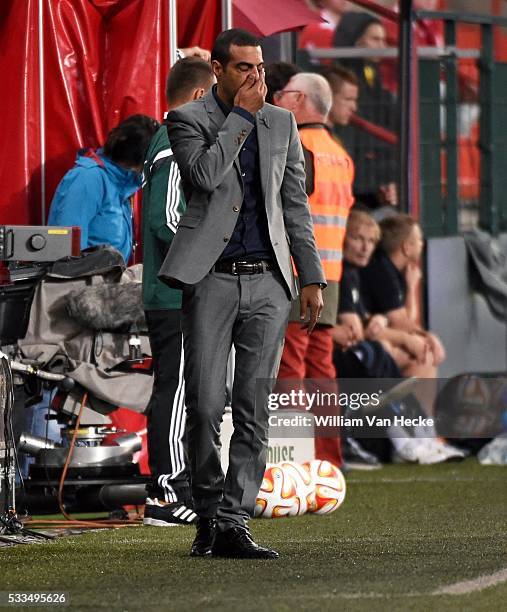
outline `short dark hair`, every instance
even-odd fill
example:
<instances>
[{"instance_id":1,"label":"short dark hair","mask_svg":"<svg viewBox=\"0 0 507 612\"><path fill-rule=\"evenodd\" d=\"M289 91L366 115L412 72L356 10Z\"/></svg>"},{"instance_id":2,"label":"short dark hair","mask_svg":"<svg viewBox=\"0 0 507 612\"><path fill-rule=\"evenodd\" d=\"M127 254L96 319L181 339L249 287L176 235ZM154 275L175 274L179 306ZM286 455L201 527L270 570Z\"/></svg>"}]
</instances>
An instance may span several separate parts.
<instances>
[{"instance_id":1,"label":"short dark hair","mask_svg":"<svg viewBox=\"0 0 507 612\"><path fill-rule=\"evenodd\" d=\"M225 68L230 59L230 49L231 45L242 46L252 46L257 47L261 44L259 39L248 31L238 28L233 28L220 33L216 39L211 54L211 59L212 61L216 60Z\"/></svg>"},{"instance_id":2,"label":"short dark hair","mask_svg":"<svg viewBox=\"0 0 507 612\"><path fill-rule=\"evenodd\" d=\"M404 241L408 239L413 228L417 223L416 219L406 214L398 214L396 215L384 218L380 223L381 233L381 243L383 248L387 254L392 254L400 248Z\"/></svg>"},{"instance_id":3,"label":"short dark hair","mask_svg":"<svg viewBox=\"0 0 507 612\"><path fill-rule=\"evenodd\" d=\"M186 57L177 61L172 67L168 75L166 86L166 98L168 102L185 97L197 88L208 88L214 76L210 63L198 57Z\"/></svg>"},{"instance_id":4,"label":"short dark hair","mask_svg":"<svg viewBox=\"0 0 507 612\"><path fill-rule=\"evenodd\" d=\"M327 66L322 69L321 73L328 81L332 90L333 94L341 91L344 81L357 87L359 86L359 82L357 76L350 70L338 64L331 66Z\"/></svg>"},{"instance_id":5,"label":"short dark hair","mask_svg":"<svg viewBox=\"0 0 507 612\"><path fill-rule=\"evenodd\" d=\"M275 62L267 66L265 70L265 78L267 89L266 102L273 104L273 97L274 93L283 89L295 74L296 74L302 71L294 64L286 62Z\"/></svg>"},{"instance_id":6,"label":"short dark hair","mask_svg":"<svg viewBox=\"0 0 507 612\"><path fill-rule=\"evenodd\" d=\"M127 166L142 166L151 139L160 126L159 122L149 116L138 114L128 117L116 127L112 129L109 133L103 149L106 156L116 163Z\"/></svg>"}]
</instances>

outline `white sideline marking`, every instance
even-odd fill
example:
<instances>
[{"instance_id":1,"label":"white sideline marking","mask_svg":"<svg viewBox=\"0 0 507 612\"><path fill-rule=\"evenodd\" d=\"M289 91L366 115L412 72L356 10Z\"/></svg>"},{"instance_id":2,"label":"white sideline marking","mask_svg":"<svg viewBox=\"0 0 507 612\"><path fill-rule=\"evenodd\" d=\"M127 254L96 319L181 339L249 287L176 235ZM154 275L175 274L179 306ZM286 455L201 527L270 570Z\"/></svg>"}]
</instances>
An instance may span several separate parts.
<instances>
[{"instance_id":1,"label":"white sideline marking","mask_svg":"<svg viewBox=\"0 0 507 612\"><path fill-rule=\"evenodd\" d=\"M259 601L264 600L268 601L280 599L285 600L323 600L330 599L334 600L341 599L353 600L358 599L389 599L411 597L426 597L429 593L417 592L395 593L361 592L353 593L342 592L341 593L335 593L303 594L286 594L278 596L270 595L258 595L256 596ZM230 596L224 596L223 599L229 602L236 601L244 601L244 597Z\"/></svg>"},{"instance_id":2,"label":"white sideline marking","mask_svg":"<svg viewBox=\"0 0 507 612\"><path fill-rule=\"evenodd\" d=\"M285 594L283 597L287 600L343 599L347 600L366 599L398 599L408 597L421 597L447 595L465 595L470 593L479 591L498 584L507 580L507 568L492 574L483 576L470 580L460 582L445 586L431 592L423 592L411 591L403 593L355 592L348 593L346 592L311 594L296 594L298 595ZM275 596L264 596L259 593L258 600L278 598ZM224 597L228 601L243 601L243 598L233 597Z\"/></svg>"},{"instance_id":3,"label":"white sideline marking","mask_svg":"<svg viewBox=\"0 0 507 612\"><path fill-rule=\"evenodd\" d=\"M400 484L413 483L430 483L453 482L474 482L478 479L474 478L462 477L456 478L452 477L430 477L400 478L376 478L364 479L349 477L345 476L347 483L362 484L368 484L391 483L395 484L400 483ZM496 480L494 479L487 482L496 482ZM484 480L480 482L485 482Z\"/></svg>"},{"instance_id":4,"label":"white sideline marking","mask_svg":"<svg viewBox=\"0 0 507 612\"><path fill-rule=\"evenodd\" d=\"M470 580L459 582L442 587L431 593L433 595L461 595L479 591L494 585L507 581L507 568L506 568L492 574L483 576Z\"/></svg>"},{"instance_id":5,"label":"white sideline marking","mask_svg":"<svg viewBox=\"0 0 507 612\"><path fill-rule=\"evenodd\" d=\"M343 599L348 600L371 599L380 599L391 600L395 599L424 597L446 595L464 595L481 590L507 580L507 569L488 576L481 577L473 580L458 583L430 592L422 592L412 591L400 593L363 592L349 593L345 592L312 594L283 594L284 600L336 600ZM275 600L279 598L272 595L266 596L262 595L258 595L258 600ZM227 601L244 601L244 598L232 596L223 598ZM472 589L469 585L474 585ZM464 590L456 590L459 588Z\"/></svg>"}]
</instances>

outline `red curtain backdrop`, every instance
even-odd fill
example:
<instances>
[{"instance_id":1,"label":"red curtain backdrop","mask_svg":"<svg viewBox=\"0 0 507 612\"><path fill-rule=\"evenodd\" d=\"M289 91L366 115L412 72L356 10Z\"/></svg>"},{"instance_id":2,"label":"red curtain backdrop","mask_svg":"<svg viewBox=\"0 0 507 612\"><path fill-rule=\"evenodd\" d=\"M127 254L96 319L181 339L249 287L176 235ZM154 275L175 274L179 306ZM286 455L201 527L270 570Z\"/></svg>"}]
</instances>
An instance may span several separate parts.
<instances>
[{"instance_id":1,"label":"red curtain backdrop","mask_svg":"<svg viewBox=\"0 0 507 612\"><path fill-rule=\"evenodd\" d=\"M3 91L0 99L0 223L35 223L38 219L37 212L40 208L40 136L38 114L38 71L37 0L28 0L21 2L10 1L0 3L0 73L2 77Z\"/></svg>"},{"instance_id":2,"label":"red curtain backdrop","mask_svg":"<svg viewBox=\"0 0 507 612\"><path fill-rule=\"evenodd\" d=\"M127 115L141 113L160 119L165 109L164 85L169 66L169 20L167 0L47 0L42 3L45 118L45 204L46 216L55 189L62 176L73 164L77 148L102 144L107 132ZM35 0L3 0L0 9L0 70L5 88L0 100L2 131L0 135L0 222L8 224L44 224L41 199L41 148L39 56L39 2Z\"/></svg>"},{"instance_id":3,"label":"red curtain backdrop","mask_svg":"<svg viewBox=\"0 0 507 612\"><path fill-rule=\"evenodd\" d=\"M195 46L199 46L206 49L211 50L216 37L221 30L221 0L178 0L177 6L178 18L178 44L183 48Z\"/></svg>"}]
</instances>

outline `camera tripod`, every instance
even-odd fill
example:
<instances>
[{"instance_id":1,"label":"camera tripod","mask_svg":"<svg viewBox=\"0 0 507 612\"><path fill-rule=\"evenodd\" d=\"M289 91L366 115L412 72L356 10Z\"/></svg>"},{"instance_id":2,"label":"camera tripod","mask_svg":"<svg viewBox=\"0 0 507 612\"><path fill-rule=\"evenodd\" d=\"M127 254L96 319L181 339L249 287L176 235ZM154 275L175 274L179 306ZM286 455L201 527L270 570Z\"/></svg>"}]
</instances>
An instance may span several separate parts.
<instances>
[{"instance_id":1,"label":"camera tripod","mask_svg":"<svg viewBox=\"0 0 507 612\"><path fill-rule=\"evenodd\" d=\"M0 502L3 497L3 504L0 504L0 541L9 543L27 539L53 539L53 537L45 534L30 530L25 528L16 511L15 486L16 464L15 441L12 426L12 410L14 402L14 386L9 357L0 350L0 414L2 418L0 425L0 460L4 459L0 475Z\"/></svg>"}]
</instances>

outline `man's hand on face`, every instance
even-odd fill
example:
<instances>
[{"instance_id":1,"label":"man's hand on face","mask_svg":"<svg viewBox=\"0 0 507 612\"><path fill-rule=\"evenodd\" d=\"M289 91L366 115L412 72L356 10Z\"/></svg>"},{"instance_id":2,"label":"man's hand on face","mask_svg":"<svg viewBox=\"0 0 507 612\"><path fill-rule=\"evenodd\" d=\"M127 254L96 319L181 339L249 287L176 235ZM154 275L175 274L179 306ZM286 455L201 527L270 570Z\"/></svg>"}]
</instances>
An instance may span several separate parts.
<instances>
[{"instance_id":1,"label":"man's hand on face","mask_svg":"<svg viewBox=\"0 0 507 612\"><path fill-rule=\"evenodd\" d=\"M316 284L311 284L302 288L300 298L300 318L304 320L308 307L310 310L310 319L302 325L302 329L306 328L308 334L311 334L317 322L320 317L323 306L323 300L320 285Z\"/></svg>"},{"instance_id":2,"label":"man's hand on face","mask_svg":"<svg viewBox=\"0 0 507 612\"><path fill-rule=\"evenodd\" d=\"M253 115L263 107L267 91L267 87L265 83L264 74L257 78L252 74L249 74L242 86L238 90L234 99L234 105L240 107L249 112Z\"/></svg>"}]
</instances>

